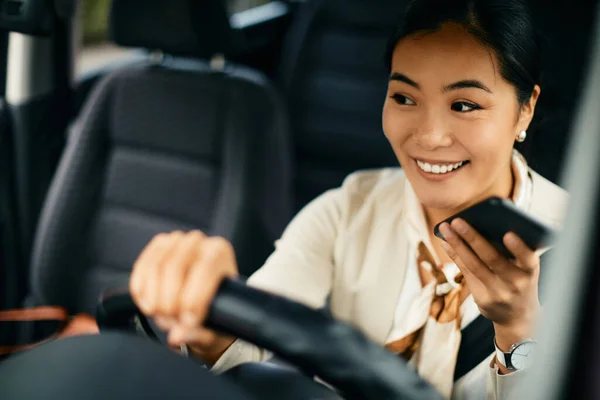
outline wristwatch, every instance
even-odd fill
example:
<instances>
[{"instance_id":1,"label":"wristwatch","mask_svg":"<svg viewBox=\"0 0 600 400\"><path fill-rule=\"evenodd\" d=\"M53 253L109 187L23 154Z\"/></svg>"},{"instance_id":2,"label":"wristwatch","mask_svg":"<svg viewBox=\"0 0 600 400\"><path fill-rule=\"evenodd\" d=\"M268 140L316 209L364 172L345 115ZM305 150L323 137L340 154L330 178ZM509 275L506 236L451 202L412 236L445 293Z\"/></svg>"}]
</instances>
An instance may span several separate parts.
<instances>
[{"instance_id":1,"label":"wristwatch","mask_svg":"<svg viewBox=\"0 0 600 400\"><path fill-rule=\"evenodd\" d=\"M495 338L494 341L496 352L496 357L499 363L510 371L518 371L526 368L531 364L536 343L536 341L532 339L527 339L523 341L513 344L510 348L508 352L504 352L498 348Z\"/></svg>"}]
</instances>

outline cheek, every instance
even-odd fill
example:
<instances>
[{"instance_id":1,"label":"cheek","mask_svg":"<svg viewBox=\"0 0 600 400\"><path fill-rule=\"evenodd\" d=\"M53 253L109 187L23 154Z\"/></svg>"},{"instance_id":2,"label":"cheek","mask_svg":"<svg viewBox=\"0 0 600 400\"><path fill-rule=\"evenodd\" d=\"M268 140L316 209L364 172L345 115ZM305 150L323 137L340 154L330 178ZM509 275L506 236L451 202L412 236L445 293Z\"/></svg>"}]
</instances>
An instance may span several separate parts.
<instances>
[{"instance_id":1,"label":"cheek","mask_svg":"<svg viewBox=\"0 0 600 400\"><path fill-rule=\"evenodd\" d=\"M467 150L474 161L484 161L487 163L496 159L503 159L509 153L513 146L514 141L514 137L511 126L505 123L490 120L486 121L482 120L480 121L473 121L463 126L458 135L463 146Z\"/></svg>"},{"instance_id":2,"label":"cheek","mask_svg":"<svg viewBox=\"0 0 600 400\"><path fill-rule=\"evenodd\" d=\"M395 136L395 128L396 124L392 121L394 120L392 113L393 113L392 106L390 105L388 99L384 104L382 115L382 127L385 135L389 142L393 142L392 138Z\"/></svg>"},{"instance_id":3,"label":"cheek","mask_svg":"<svg viewBox=\"0 0 600 400\"><path fill-rule=\"evenodd\" d=\"M507 124L502 125L497 122L491 123L479 124L476 130L465 131L460 140L471 157L471 166L469 175L464 184L470 188L465 192L474 194L468 197L478 197L474 195L484 188L492 187L504 174L504 172L510 163L513 145L514 144L511 126Z\"/></svg>"},{"instance_id":4,"label":"cheek","mask_svg":"<svg viewBox=\"0 0 600 400\"><path fill-rule=\"evenodd\" d=\"M394 104L387 100L383 107L382 120L382 126L384 134L394 149L401 145L409 135L407 128L407 115L396 108Z\"/></svg>"}]
</instances>

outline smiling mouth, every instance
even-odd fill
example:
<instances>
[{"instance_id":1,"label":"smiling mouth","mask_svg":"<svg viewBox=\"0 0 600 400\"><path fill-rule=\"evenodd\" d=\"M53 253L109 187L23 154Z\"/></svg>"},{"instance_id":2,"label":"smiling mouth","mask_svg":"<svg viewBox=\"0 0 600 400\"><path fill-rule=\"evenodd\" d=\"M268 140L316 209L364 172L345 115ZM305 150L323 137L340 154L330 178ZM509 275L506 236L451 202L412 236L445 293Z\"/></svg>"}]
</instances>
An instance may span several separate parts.
<instances>
[{"instance_id":1,"label":"smiling mouth","mask_svg":"<svg viewBox=\"0 0 600 400\"><path fill-rule=\"evenodd\" d=\"M423 171L427 173L435 174L440 175L446 174L458 170L469 163L469 160L462 161L455 163L432 164L424 161L416 160L418 167Z\"/></svg>"}]
</instances>

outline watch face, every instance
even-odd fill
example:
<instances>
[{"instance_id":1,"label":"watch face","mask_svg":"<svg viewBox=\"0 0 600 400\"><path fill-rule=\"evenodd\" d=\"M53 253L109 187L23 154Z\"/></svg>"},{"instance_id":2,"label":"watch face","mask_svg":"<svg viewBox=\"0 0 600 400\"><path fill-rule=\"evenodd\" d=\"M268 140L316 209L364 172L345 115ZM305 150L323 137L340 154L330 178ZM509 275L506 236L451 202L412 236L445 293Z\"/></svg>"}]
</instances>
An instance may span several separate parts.
<instances>
[{"instance_id":1,"label":"watch face","mask_svg":"<svg viewBox=\"0 0 600 400\"><path fill-rule=\"evenodd\" d=\"M534 351L535 343L531 342L524 342L514 349L511 355L511 364L516 370L520 370L530 365L532 361Z\"/></svg>"}]
</instances>

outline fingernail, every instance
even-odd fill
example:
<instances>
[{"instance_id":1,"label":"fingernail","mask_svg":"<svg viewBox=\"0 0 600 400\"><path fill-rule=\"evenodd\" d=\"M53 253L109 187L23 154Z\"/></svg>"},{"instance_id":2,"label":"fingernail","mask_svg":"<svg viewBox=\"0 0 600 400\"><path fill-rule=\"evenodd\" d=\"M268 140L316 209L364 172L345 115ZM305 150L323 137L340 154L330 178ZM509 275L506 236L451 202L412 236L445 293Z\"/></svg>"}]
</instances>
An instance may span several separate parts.
<instances>
[{"instance_id":1,"label":"fingernail","mask_svg":"<svg viewBox=\"0 0 600 400\"><path fill-rule=\"evenodd\" d=\"M441 232L444 239L446 239L452 236L452 231L449 224L447 223L443 223L440 227L440 232Z\"/></svg>"},{"instance_id":2,"label":"fingernail","mask_svg":"<svg viewBox=\"0 0 600 400\"><path fill-rule=\"evenodd\" d=\"M462 234L466 233L468 228L466 223L462 220L461 219L457 219L453 221L453 226L456 231Z\"/></svg>"},{"instance_id":3,"label":"fingernail","mask_svg":"<svg viewBox=\"0 0 600 400\"><path fill-rule=\"evenodd\" d=\"M199 324L198 317L197 319L196 315L190 312L186 312L181 315L181 321L184 325L189 326L195 326Z\"/></svg>"},{"instance_id":4,"label":"fingernail","mask_svg":"<svg viewBox=\"0 0 600 400\"><path fill-rule=\"evenodd\" d=\"M168 343L175 346L182 342L182 331L180 328L176 327L169 332L168 337Z\"/></svg>"},{"instance_id":5,"label":"fingernail","mask_svg":"<svg viewBox=\"0 0 600 400\"><path fill-rule=\"evenodd\" d=\"M516 239L514 234L512 233L508 233L507 235L506 233L505 240L506 244L510 246L515 246L519 243L518 242Z\"/></svg>"},{"instance_id":6,"label":"fingernail","mask_svg":"<svg viewBox=\"0 0 600 400\"><path fill-rule=\"evenodd\" d=\"M152 312L152 308L151 307L153 306L152 302L145 299L143 299L138 302L138 307L142 313L146 314L150 314Z\"/></svg>"}]
</instances>

